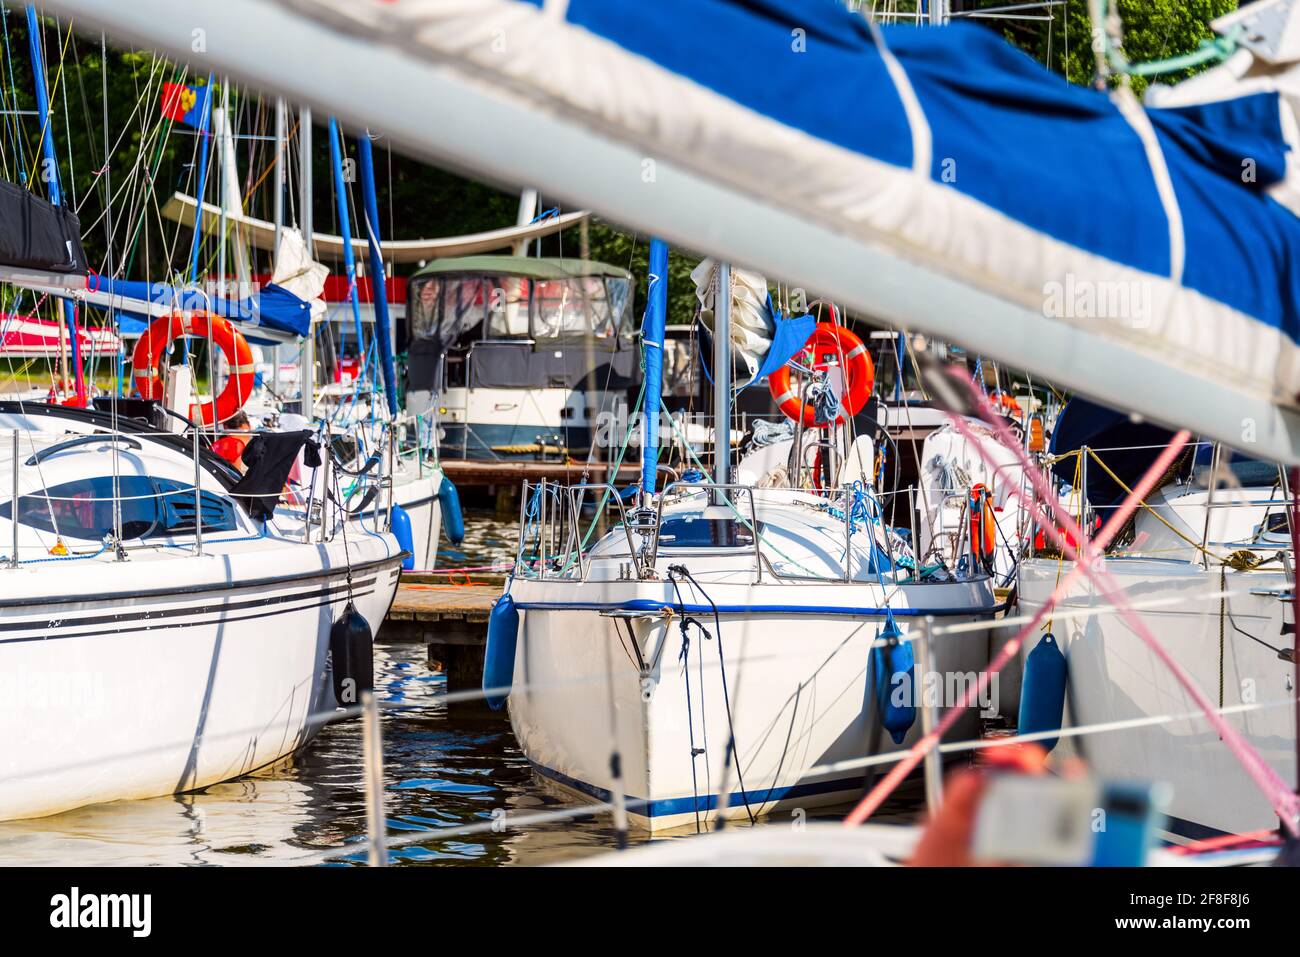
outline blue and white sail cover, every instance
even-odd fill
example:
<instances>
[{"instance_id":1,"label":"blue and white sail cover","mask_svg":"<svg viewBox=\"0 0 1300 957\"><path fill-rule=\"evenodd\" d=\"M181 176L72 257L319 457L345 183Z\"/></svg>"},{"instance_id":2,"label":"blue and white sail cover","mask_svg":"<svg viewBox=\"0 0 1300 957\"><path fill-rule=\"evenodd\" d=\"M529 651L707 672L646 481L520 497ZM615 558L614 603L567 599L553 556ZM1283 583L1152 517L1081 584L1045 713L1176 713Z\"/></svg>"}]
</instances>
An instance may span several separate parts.
<instances>
[{"instance_id":1,"label":"blue and white sail cover","mask_svg":"<svg viewBox=\"0 0 1300 957\"><path fill-rule=\"evenodd\" d=\"M303 0L308 6L366 7L375 27L406 25L411 41L508 83L511 92L664 155L870 240L886 242L1063 321L1106 325L1112 335L1215 370L1241 387L1290 404L1300 392L1296 345L1300 330L1300 222L1266 193L1285 173L1287 151L1276 92L1191 107L1143 110L1129 95L1106 95L1068 84L982 27L958 24L940 30L877 26L833 0L657 0L651 4L602 0L463 0L455 3Z\"/></svg>"},{"instance_id":2,"label":"blue and white sail cover","mask_svg":"<svg viewBox=\"0 0 1300 957\"><path fill-rule=\"evenodd\" d=\"M1289 108L1275 90L1168 108L1143 108L1125 87L1109 94L1068 84L982 26L880 27L838 0L277 0L256 4L264 29L236 44L215 43L223 16L235 37L243 1L206 2L212 58L253 82L319 102L389 131L397 142L485 177L531 184L594 207L618 221L823 294L907 328L945 336L1108 401L1233 441L1241 414L1258 415L1271 453L1299 459L1300 222L1269 193L1287 174ZM54 7L126 26L128 35L179 48L189 37L151 13L163 0L141 0L129 10L102 0L55 0ZM263 48L297 29L306 52L270 67ZM364 68L330 77L332 57L347 52Z\"/></svg>"}]
</instances>

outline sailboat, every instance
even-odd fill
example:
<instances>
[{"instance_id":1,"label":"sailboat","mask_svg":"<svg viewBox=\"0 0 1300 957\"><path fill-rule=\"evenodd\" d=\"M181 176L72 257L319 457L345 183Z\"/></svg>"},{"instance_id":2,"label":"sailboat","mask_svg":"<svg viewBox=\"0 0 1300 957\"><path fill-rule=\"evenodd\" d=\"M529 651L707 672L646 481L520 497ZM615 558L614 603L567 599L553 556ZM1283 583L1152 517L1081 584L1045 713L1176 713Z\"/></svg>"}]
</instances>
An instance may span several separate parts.
<instances>
[{"instance_id":1,"label":"sailboat","mask_svg":"<svg viewBox=\"0 0 1300 957\"><path fill-rule=\"evenodd\" d=\"M731 481L729 428L716 427L713 476L672 480L659 489L653 432L643 454L643 477L635 509L617 508L612 529L587 547L577 523L582 497L605 491L599 487L526 486L519 555L503 604L518 614L517 629L494 623L485 654L485 687L498 705L507 693L511 722L523 752L541 776L592 801L622 801L632 825L653 832L706 825L716 816L753 818L791 808L841 803L861 792L862 772L836 770L836 762L914 742L921 733L911 687L912 675L972 678L987 661L988 634L976 628L918 651L910 639L924 623L980 621L997 609L989 575L927 577L917 573L901 541L883 523L875 489L862 483L821 493L740 485ZM712 297L716 423L730 422L732 403L731 267L716 263ZM662 340L666 247L656 241L644 338L648 357ZM655 365L647 361L647 395L657 396L661 385ZM973 708L962 728L972 734L979 725ZM657 401L651 401L646 422L659 420Z\"/></svg>"},{"instance_id":2,"label":"sailboat","mask_svg":"<svg viewBox=\"0 0 1300 957\"><path fill-rule=\"evenodd\" d=\"M1295 776L1293 552L1288 479L1278 466L1210 442L1197 445L1136 512L1130 533L1107 553L1105 568L1128 598L1145 607L1143 619L1159 641L1274 771L1286 781ZM1069 589L1039 635L1022 649L1021 661L1028 661L1049 634L1068 666L1068 686L1060 706L1064 728L1126 726L1123 731L1063 739L1057 747L1067 754L1081 754L1098 773L1116 779L1150 779L1171 785L1170 828L1192 837L1270 829L1276 824L1276 812L1167 667L1111 608L1111 599L1088 581ZM1051 451L1053 468L1070 491L1061 498L1084 529L1096 528L1171 436L1166 429L1130 421L1126 415L1076 399L1063 410ZM1023 558L1019 576L1020 605L1026 614L1038 611L1072 562L1051 552ZM1171 722L1151 722L1156 716L1176 716Z\"/></svg>"},{"instance_id":3,"label":"sailboat","mask_svg":"<svg viewBox=\"0 0 1300 957\"><path fill-rule=\"evenodd\" d=\"M1125 81L1106 94L1069 86L984 31L967 25L929 31L882 27L859 9L776 0L762 4L723 0L692 12L690 32L663 29L668 13L658 5L627 5L614 17L599 4L554 5L492 0L473 5L356 4L340 0L298 0L269 7L255 0L205 3L212 60L266 88L329 102L341 113L369 117L414 151L507 182L532 182L557 195L579 196L620 222L686 243L706 236L711 253L779 275L794 275L850 306L896 326L957 342L1089 397L1233 446L1251 423L1251 450L1264 461L1300 463L1300 365L1297 361L1297 230L1294 201L1291 10L1283 1L1260 0L1221 25L1211 54L1233 53L1216 79L1247 78L1251 88L1144 110ZM189 28L167 16L167 0L57 0L56 7L136 41L186 54ZM1139 293L1142 310L1080 308L1070 289ZM1122 61L1114 16L1095 23L1100 65ZM1276 780L1265 787L1289 831L1297 828L1294 794ZM502 52L487 41L502 21L531 38ZM634 584L636 539L626 544L622 588ZM1259 757L1242 741L1240 764L1259 771ZM789 56L791 35L810 40L802 56ZM542 496L533 515L563 514ZM501 150L501 129L526 148ZM245 25L256 16L266 29L249 38ZM331 67L340 61L357 65L344 76ZM609 96L591 97L596 79Z\"/></svg>"},{"instance_id":4,"label":"sailboat","mask_svg":"<svg viewBox=\"0 0 1300 957\"><path fill-rule=\"evenodd\" d=\"M0 716L0 819L38 817L93 803L185 792L244 775L290 756L343 707L355 706L371 684L371 636L393 600L404 552L386 524L391 501L381 475L368 478L384 508L383 520L361 535L333 497L321 495L298 522L279 509L280 500L293 463L304 459L322 491L337 485L333 451L317 447L308 432L256 435L244 449L247 471L242 474L209 450L215 426L246 398L250 373L237 358L222 394L191 404L181 395L168 405L92 395L80 361L101 339L81 332L72 301L61 310L76 371L76 391L64 404L0 401L0 538L0 664L10 705ZM109 297L124 297L129 285L89 276L77 215L61 205L57 162L49 163L48 200L13 183L0 186L4 239L0 246L0 269L5 277L70 292L103 282ZM158 358L171 340L209 333L234 355L245 356L249 347L226 318L172 302L154 334L158 354L132 371L147 391L162 386ZM54 157L37 14L27 8L44 151ZM170 386L190 380L168 374ZM284 316L295 311L288 295Z\"/></svg>"}]
</instances>

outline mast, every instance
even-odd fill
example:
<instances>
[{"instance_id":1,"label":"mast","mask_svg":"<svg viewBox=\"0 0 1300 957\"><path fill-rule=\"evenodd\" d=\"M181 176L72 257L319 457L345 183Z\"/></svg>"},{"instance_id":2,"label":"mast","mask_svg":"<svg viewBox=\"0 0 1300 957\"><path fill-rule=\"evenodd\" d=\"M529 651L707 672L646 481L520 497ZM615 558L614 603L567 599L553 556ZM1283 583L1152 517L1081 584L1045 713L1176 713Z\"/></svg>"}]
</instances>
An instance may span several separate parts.
<instances>
[{"instance_id":1,"label":"mast","mask_svg":"<svg viewBox=\"0 0 1300 957\"><path fill-rule=\"evenodd\" d=\"M665 334L667 303L668 247L664 241L652 236L649 253L647 303L643 318L642 335L644 361L645 393L643 417L642 466L642 490L647 499L655 493L659 448L659 428L663 370L663 345Z\"/></svg>"},{"instance_id":2,"label":"mast","mask_svg":"<svg viewBox=\"0 0 1300 957\"><path fill-rule=\"evenodd\" d=\"M312 137L312 115L309 107L301 107L299 113L299 186L300 190L299 215L306 250L309 257L314 257L313 230ZM301 344L299 358L300 398L301 414L309 420L314 416L315 330L313 325Z\"/></svg>"},{"instance_id":3,"label":"mast","mask_svg":"<svg viewBox=\"0 0 1300 957\"><path fill-rule=\"evenodd\" d=\"M535 188L527 188L521 191L517 213L516 226L525 226L531 223L537 214L538 192ZM527 256L530 241L525 239L515 243L512 251L515 256Z\"/></svg>"},{"instance_id":4,"label":"mast","mask_svg":"<svg viewBox=\"0 0 1300 957\"><path fill-rule=\"evenodd\" d=\"M353 247L347 196L343 171L343 161L341 135L336 118L331 116L329 121L330 146L337 207L346 273L349 285L349 295L354 321L361 375L366 374L363 333L361 322L355 258ZM343 338L340 334L338 356L340 363L345 353Z\"/></svg>"},{"instance_id":5,"label":"mast","mask_svg":"<svg viewBox=\"0 0 1300 957\"><path fill-rule=\"evenodd\" d=\"M46 75L41 45L41 33L35 8L28 4L26 13L31 60L34 78L39 121L41 125L41 143L43 154L44 179L47 184L50 204L61 207L62 199L59 178L59 167L52 134ZM71 299L63 299L63 310L66 327L71 343L76 397L80 405L86 404L86 393L75 306Z\"/></svg>"},{"instance_id":6,"label":"mast","mask_svg":"<svg viewBox=\"0 0 1300 957\"><path fill-rule=\"evenodd\" d=\"M271 260L271 273L274 274L284 223L284 195L286 180L286 174L284 166L286 154L286 134L287 120L285 100L277 96L275 107L274 179L273 218L275 231ZM277 343L271 349L273 367L272 378L272 388L277 397L281 393L280 370L280 347Z\"/></svg>"},{"instance_id":7,"label":"mast","mask_svg":"<svg viewBox=\"0 0 1300 957\"><path fill-rule=\"evenodd\" d=\"M284 218L284 195L286 179L284 164L285 156L287 117L285 99L276 97L274 161L275 171L274 176L275 190L273 198L273 220L275 229L272 255L274 271L274 259L278 252L283 230Z\"/></svg>"},{"instance_id":8,"label":"mast","mask_svg":"<svg viewBox=\"0 0 1300 957\"><path fill-rule=\"evenodd\" d=\"M390 415L396 417L398 411L396 377L392 347L386 286L386 275L382 256L371 138L367 130L357 139L362 184L364 223L369 252L369 263L375 319L375 334L380 357L380 367L384 383L385 394Z\"/></svg>"},{"instance_id":9,"label":"mast","mask_svg":"<svg viewBox=\"0 0 1300 957\"><path fill-rule=\"evenodd\" d=\"M200 251L203 229L203 208L208 170L208 155L210 144L209 128L212 109L212 96L213 74L209 72L204 107L198 132L199 141L198 172L198 187L196 195L196 215L190 259L190 284L197 284ZM182 350L183 358L188 354Z\"/></svg>"},{"instance_id":10,"label":"mast","mask_svg":"<svg viewBox=\"0 0 1300 957\"><path fill-rule=\"evenodd\" d=\"M243 205L233 129L229 106L229 80L223 82L222 102L220 109L214 116L214 130L221 152L221 205L223 210L222 245L224 250L227 225L231 217L242 213ZM233 247L239 299L248 295L251 272L246 240L242 228L236 223L233 230ZM222 280L224 284L226 271L222 269Z\"/></svg>"},{"instance_id":11,"label":"mast","mask_svg":"<svg viewBox=\"0 0 1300 957\"><path fill-rule=\"evenodd\" d=\"M730 345L731 267L729 263L719 262L716 269L717 289L714 302L714 340L713 373L715 422L714 427L714 485L721 486L730 484L730 427L732 394L731 385L732 362ZM726 504L725 492L715 491L713 501L715 505Z\"/></svg>"}]
</instances>

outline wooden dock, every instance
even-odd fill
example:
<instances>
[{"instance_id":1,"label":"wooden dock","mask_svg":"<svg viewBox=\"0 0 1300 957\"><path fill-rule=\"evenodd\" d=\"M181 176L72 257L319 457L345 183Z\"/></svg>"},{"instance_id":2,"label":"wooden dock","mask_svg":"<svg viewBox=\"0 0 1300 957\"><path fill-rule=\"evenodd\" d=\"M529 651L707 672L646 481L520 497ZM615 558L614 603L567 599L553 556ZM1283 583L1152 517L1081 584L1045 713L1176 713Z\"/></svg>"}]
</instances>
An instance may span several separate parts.
<instances>
[{"instance_id":1,"label":"wooden dock","mask_svg":"<svg viewBox=\"0 0 1300 957\"><path fill-rule=\"evenodd\" d=\"M472 584L464 584L409 582L403 577L386 622L456 622L486 625L492 607L502 590L501 583L480 582L474 578Z\"/></svg>"},{"instance_id":2,"label":"wooden dock","mask_svg":"<svg viewBox=\"0 0 1300 957\"><path fill-rule=\"evenodd\" d=\"M502 592L502 576L472 575L457 581L458 576L426 575L403 575L396 597L379 633L380 638L387 641L418 641L427 645L430 664L446 674L449 690L463 690L481 686L483 649L491 609Z\"/></svg>"},{"instance_id":3,"label":"wooden dock","mask_svg":"<svg viewBox=\"0 0 1300 957\"><path fill-rule=\"evenodd\" d=\"M459 487L476 487L505 485L517 487L525 480L536 482L544 480L573 484L581 482L585 473L587 482L596 483L611 481L616 483L634 481L641 469L636 462L626 462L610 480L609 476L614 471L611 464L603 463L528 461L483 461L443 459L440 464L445 474Z\"/></svg>"}]
</instances>

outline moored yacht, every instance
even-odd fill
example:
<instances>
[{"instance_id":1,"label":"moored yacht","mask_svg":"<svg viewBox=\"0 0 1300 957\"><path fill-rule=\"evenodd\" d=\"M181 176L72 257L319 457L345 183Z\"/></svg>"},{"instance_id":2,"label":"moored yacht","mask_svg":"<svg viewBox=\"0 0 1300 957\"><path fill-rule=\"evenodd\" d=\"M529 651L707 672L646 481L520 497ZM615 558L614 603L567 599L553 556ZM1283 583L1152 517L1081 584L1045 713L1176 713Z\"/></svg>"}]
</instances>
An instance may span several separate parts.
<instances>
[{"instance_id":1,"label":"moored yacht","mask_svg":"<svg viewBox=\"0 0 1300 957\"><path fill-rule=\"evenodd\" d=\"M860 767L834 767L880 750L909 746L921 734L919 720L885 729L881 688L909 706L914 652L898 657L922 617L953 624L992 615L996 605L990 578L918 580L907 566L905 544L862 515L846 522L839 499L794 491L671 485L661 493L659 510L644 526L621 525L572 561L536 553L536 540L526 540L510 593L521 617L509 704L511 720L521 747L539 774L590 799L609 801L617 788L626 789L628 815L637 826L653 831L700 824L717 812L738 816L842 803L860 795L865 777ZM918 681L973 683L988 659L988 634L981 630L933 641L929 660L915 663ZM955 734L979 731L974 708ZM735 770L723 770L729 741L734 741ZM546 485L539 496L563 501L565 493ZM872 651L889 640L893 625L899 646ZM613 754L620 757L622 781L614 781ZM724 494L728 505L713 505L710 498Z\"/></svg>"},{"instance_id":2,"label":"moored yacht","mask_svg":"<svg viewBox=\"0 0 1300 957\"><path fill-rule=\"evenodd\" d=\"M6 403L0 406L0 547L0 676L7 689L0 712L0 819L35 817L94 803L192 790L251 772L281 760L305 744L341 703L331 682L331 630L351 605L376 630L393 598L403 552L387 531L363 531L330 506L310 511L307 524L276 513L262 521L259 497L274 503L284 480L271 477L273 492L260 496L219 458L197 448L192 436L160 431L129 419L74 409ZM364 667L348 676L363 682Z\"/></svg>"},{"instance_id":3,"label":"moored yacht","mask_svg":"<svg viewBox=\"0 0 1300 957\"><path fill-rule=\"evenodd\" d=\"M748 816L844 802L860 794L866 777L860 762L865 755L907 746L921 735L922 690L973 686L988 659L987 629L916 642L928 622L978 622L997 610L991 579L982 569L962 578L941 567L922 574L903 536L885 524L885 512L869 481L804 491L797 474L785 489L731 484L729 430L715 427L713 479L687 475L656 492L656 430L648 429L637 507L625 513L618 493L609 486L525 485L516 568L489 632L484 681L491 704L508 697L512 725L525 755L541 776L588 799L612 803L641 829L704 828L716 816ZM841 331L770 316L768 357L754 363L761 375L802 351L803 384L790 393L795 415L813 407L812 388L835 378L845 385L831 402L821 391L813 426L833 435L865 396L861 352L842 348ZM700 303L712 321L715 421L729 422L732 405L731 268L706 262L696 274L710 277ZM666 249L656 241L651 250L651 288L645 326L647 396L659 395L657 343L662 342ZM579 518L592 497L613 505L612 528L587 548L595 529ZM970 708L955 733L977 732L977 710ZM648 421L658 421L657 397L647 408ZM839 462L849 450L830 450L826 453Z\"/></svg>"},{"instance_id":4,"label":"moored yacht","mask_svg":"<svg viewBox=\"0 0 1300 957\"><path fill-rule=\"evenodd\" d=\"M1131 542L1108 553L1104 566L1160 642L1242 736L1286 782L1295 779L1295 686L1292 557L1287 507L1275 466L1237 457L1226 474L1236 479L1212 491L1198 482L1169 485L1152 494L1146 507L1135 512ZM1171 785L1170 826L1194 837L1219 832L1239 833L1277 826L1277 814L1176 678L1091 584L1083 580L1064 594L1050 628L1069 665L1063 724L1079 728L1119 724L1124 729L1063 739L1063 747L1077 749L1097 773L1111 778L1162 781ZM1022 611L1036 612L1055 587L1067 563L1059 558L1040 556L1022 561L1019 583Z\"/></svg>"}]
</instances>

